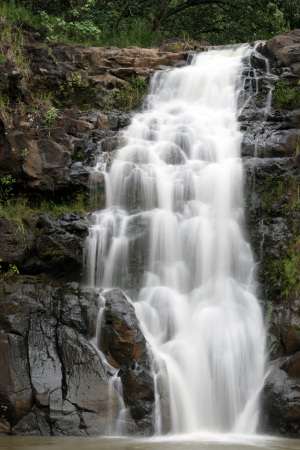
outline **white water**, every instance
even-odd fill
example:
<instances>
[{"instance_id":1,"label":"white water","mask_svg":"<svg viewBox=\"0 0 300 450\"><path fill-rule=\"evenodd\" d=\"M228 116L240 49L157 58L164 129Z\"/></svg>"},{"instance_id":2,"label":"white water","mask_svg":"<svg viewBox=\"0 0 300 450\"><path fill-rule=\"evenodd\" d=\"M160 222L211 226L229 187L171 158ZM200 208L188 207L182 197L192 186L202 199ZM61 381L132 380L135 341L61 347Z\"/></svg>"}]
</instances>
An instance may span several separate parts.
<instances>
[{"instance_id":1,"label":"white water","mask_svg":"<svg viewBox=\"0 0 300 450\"><path fill-rule=\"evenodd\" d=\"M147 110L135 116L125 134L127 144L118 153L106 178L107 208L96 214L96 224L91 227L85 253L88 284L105 288L118 287L124 290L129 289L142 329L153 351L153 372L156 384L155 424L157 434L169 430L174 433L213 432L254 433L257 427L259 412L259 394L263 384L265 359L265 335L261 311L255 295L254 264L250 247L244 237L243 224L243 174L240 156L241 135L236 118L236 106L245 46L235 50L213 51L197 55L190 66L155 75L152 80ZM128 262L131 257L134 239L132 230L137 223L149 250L146 270L140 287L132 285L132 271Z\"/></svg>"}]
</instances>

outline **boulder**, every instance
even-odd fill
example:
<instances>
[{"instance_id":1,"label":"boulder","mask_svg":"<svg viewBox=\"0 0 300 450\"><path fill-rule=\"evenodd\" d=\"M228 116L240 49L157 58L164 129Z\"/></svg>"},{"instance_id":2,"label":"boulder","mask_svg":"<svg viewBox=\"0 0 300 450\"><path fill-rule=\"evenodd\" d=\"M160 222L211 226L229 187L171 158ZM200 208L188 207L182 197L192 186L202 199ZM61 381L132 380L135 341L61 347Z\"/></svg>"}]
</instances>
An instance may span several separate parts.
<instances>
[{"instance_id":1,"label":"boulder","mask_svg":"<svg viewBox=\"0 0 300 450\"><path fill-rule=\"evenodd\" d=\"M124 294L118 289L112 289L102 294L106 301L102 319L100 336L98 345L107 357L110 364L119 369L118 375L121 379L123 390L123 394L125 405L129 408L131 416L137 426L138 434L145 436L153 435L154 429L153 419L154 393L154 382L152 373L150 369L150 357L148 352L145 338L140 329L138 321L135 314L134 307L126 298Z\"/></svg>"},{"instance_id":2,"label":"boulder","mask_svg":"<svg viewBox=\"0 0 300 450\"><path fill-rule=\"evenodd\" d=\"M280 34L267 41L264 51L267 56L281 63L281 65L290 66L293 74L300 76L300 29L297 29Z\"/></svg>"}]
</instances>

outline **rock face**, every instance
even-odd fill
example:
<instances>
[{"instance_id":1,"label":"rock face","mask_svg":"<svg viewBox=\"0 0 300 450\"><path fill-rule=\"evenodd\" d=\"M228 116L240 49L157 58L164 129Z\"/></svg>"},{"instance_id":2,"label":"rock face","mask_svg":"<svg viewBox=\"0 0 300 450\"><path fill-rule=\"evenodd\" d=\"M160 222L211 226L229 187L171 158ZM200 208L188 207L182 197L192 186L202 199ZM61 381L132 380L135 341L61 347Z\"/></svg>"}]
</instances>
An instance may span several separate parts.
<instances>
[{"instance_id":1,"label":"rock face","mask_svg":"<svg viewBox=\"0 0 300 450\"><path fill-rule=\"evenodd\" d=\"M88 339L95 334L96 322L99 305L99 294L93 289L88 290L80 287L78 283L67 284L64 289L41 281L31 276L17 277L12 276L1 283L0 289L1 303L1 376L0 381L1 403L1 414L10 425L12 434L67 435L85 435L95 433L84 423L83 416L87 411L99 422L104 422L108 395L108 379L98 354Z\"/></svg>"},{"instance_id":2,"label":"rock face","mask_svg":"<svg viewBox=\"0 0 300 450\"><path fill-rule=\"evenodd\" d=\"M299 79L298 66L300 43L300 31L296 30L273 38L258 49L264 54L269 56L270 72L266 70L266 63L258 56L252 59L253 66L246 81L250 89L257 82L258 92L240 114L241 127L244 132L242 151L244 158L246 193L246 219L249 237L257 260L257 273L260 285L259 293L266 319L269 353L268 372L262 402L262 430L269 433L300 437L300 431L300 352L300 337L299 333L300 319L299 311L300 299L300 218L299 199L300 179L300 156L299 152L300 132L299 112L286 103L279 108L273 101L283 81L296 86ZM273 100L270 104L271 90L273 90Z\"/></svg>"}]
</instances>

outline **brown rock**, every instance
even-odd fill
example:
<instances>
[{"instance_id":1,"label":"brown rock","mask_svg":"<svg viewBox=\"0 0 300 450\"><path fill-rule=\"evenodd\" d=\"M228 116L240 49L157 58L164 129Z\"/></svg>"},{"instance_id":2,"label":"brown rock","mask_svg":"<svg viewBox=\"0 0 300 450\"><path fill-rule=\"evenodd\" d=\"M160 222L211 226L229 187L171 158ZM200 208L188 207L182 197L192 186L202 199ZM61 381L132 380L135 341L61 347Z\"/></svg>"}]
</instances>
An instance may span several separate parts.
<instances>
[{"instance_id":1,"label":"brown rock","mask_svg":"<svg viewBox=\"0 0 300 450\"><path fill-rule=\"evenodd\" d=\"M146 345L146 341L140 329L133 305L130 304L122 292L117 289L113 289L105 294L106 302L102 323L99 347L105 354L112 365L118 368L125 364L132 359L138 360L145 359L147 354Z\"/></svg>"},{"instance_id":2,"label":"brown rock","mask_svg":"<svg viewBox=\"0 0 300 450\"><path fill-rule=\"evenodd\" d=\"M0 365L1 369L0 374L0 402L1 408L6 407L5 415L13 426L23 416L31 410L33 399L29 374L29 368L27 358L27 350L26 339L21 336L13 334L6 334L0 330Z\"/></svg>"},{"instance_id":3,"label":"brown rock","mask_svg":"<svg viewBox=\"0 0 300 450\"><path fill-rule=\"evenodd\" d=\"M300 29L298 29L281 34L267 41L266 45L266 49L267 55L275 59L283 62L287 66L291 66L293 73L300 76Z\"/></svg>"}]
</instances>

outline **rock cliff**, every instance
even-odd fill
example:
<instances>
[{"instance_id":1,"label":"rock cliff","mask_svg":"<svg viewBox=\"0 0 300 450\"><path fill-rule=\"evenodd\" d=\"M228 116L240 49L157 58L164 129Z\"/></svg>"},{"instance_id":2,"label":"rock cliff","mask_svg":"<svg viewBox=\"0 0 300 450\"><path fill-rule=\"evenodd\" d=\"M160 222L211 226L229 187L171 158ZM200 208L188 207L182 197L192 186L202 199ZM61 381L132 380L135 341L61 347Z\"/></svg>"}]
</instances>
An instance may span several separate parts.
<instances>
[{"instance_id":1,"label":"rock cliff","mask_svg":"<svg viewBox=\"0 0 300 450\"><path fill-rule=\"evenodd\" d=\"M258 46L258 50L268 58L267 65L260 57L252 59L253 66L248 73L248 88L255 91L251 101L241 113L240 119L244 137L242 152L244 158L246 219L249 237L256 257L261 303L265 314L269 350L268 371L262 398L262 430L272 433L300 437L300 396L299 392L300 372L300 317L299 313L300 297L300 132L300 91L299 87L300 65L300 29L275 37L266 43Z\"/></svg>"}]
</instances>

